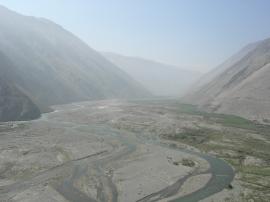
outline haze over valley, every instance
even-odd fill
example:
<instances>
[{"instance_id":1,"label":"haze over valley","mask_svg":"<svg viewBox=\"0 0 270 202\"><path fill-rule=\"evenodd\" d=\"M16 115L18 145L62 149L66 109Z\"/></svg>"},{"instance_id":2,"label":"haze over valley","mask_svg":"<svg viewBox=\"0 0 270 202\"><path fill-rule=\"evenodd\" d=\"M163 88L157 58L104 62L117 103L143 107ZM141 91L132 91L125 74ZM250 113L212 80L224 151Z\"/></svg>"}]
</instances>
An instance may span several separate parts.
<instances>
[{"instance_id":1,"label":"haze over valley","mask_svg":"<svg viewBox=\"0 0 270 202\"><path fill-rule=\"evenodd\" d=\"M0 19L1 33L0 48L2 58L1 73L5 74L5 78L14 85L19 86L20 90L32 100L43 111L51 105L94 99L118 98L133 97L144 97L151 94L144 87L107 60L100 54L91 48L75 36L58 25L45 19L40 19L21 15L0 6Z\"/></svg>"},{"instance_id":2,"label":"haze over valley","mask_svg":"<svg viewBox=\"0 0 270 202\"><path fill-rule=\"evenodd\" d=\"M178 97L183 96L194 82L201 76L201 72L192 71L183 69L170 65L163 64L161 63L136 57L131 57L123 56L114 53L104 52L103 55L109 60L113 63L131 76L139 82L146 88L155 96L171 96Z\"/></svg>"},{"instance_id":3,"label":"haze over valley","mask_svg":"<svg viewBox=\"0 0 270 202\"><path fill-rule=\"evenodd\" d=\"M202 3L195 1L127 1L121 0L113 1L57 1L49 0L45 2L30 0L25 2L0 0L0 45L0 202L199 202L270 202L270 30L268 25L269 13L267 9L270 4L266 1L222 1L218 3L206 0Z\"/></svg>"}]
</instances>

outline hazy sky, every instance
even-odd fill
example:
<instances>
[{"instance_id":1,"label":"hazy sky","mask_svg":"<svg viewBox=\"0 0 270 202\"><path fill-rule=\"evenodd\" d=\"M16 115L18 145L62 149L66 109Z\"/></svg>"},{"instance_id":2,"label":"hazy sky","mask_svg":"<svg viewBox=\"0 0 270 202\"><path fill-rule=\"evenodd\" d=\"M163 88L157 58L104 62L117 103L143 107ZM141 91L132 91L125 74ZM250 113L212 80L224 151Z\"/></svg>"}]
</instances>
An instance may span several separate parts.
<instances>
[{"instance_id":1,"label":"hazy sky","mask_svg":"<svg viewBox=\"0 0 270 202\"><path fill-rule=\"evenodd\" d=\"M138 56L201 71L205 71L217 65L245 45L250 42L270 37L270 0L42 0L0 0L1 4L11 9L27 15L31 15L50 19L76 34L86 42L93 48L97 50L114 52L132 56Z\"/></svg>"}]
</instances>

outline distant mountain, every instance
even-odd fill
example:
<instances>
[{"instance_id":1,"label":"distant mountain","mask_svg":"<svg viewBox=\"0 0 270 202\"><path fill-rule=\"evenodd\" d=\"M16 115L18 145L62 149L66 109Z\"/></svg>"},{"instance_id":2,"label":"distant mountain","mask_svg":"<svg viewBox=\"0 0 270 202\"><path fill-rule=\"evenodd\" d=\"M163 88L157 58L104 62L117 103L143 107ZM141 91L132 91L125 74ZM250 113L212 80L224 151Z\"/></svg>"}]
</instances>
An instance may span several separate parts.
<instances>
[{"instance_id":1,"label":"distant mountain","mask_svg":"<svg viewBox=\"0 0 270 202\"><path fill-rule=\"evenodd\" d=\"M198 105L203 109L214 111L220 113L233 114L245 117L250 119L268 122L270 119L270 38L250 45L245 48L230 60L227 61L225 66L219 67L214 71L219 72L209 81L200 87L194 90L184 98L185 100Z\"/></svg>"},{"instance_id":2,"label":"distant mountain","mask_svg":"<svg viewBox=\"0 0 270 202\"><path fill-rule=\"evenodd\" d=\"M174 66L160 63L153 61L135 57L130 57L119 55L114 53L104 52L103 54L106 58L119 67L143 85L155 95L160 96L180 96L184 94L194 81L200 77L201 73L181 69Z\"/></svg>"},{"instance_id":3,"label":"distant mountain","mask_svg":"<svg viewBox=\"0 0 270 202\"><path fill-rule=\"evenodd\" d=\"M150 93L128 75L106 59L75 36L58 25L46 19L24 16L11 11L4 7L0 6L0 51L12 64L11 68L0 62L1 71L8 71L7 80L15 85L20 87L20 90L43 110L52 105L92 99L121 98L140 97L149 96Z\"/></svg>"}]
</instances>

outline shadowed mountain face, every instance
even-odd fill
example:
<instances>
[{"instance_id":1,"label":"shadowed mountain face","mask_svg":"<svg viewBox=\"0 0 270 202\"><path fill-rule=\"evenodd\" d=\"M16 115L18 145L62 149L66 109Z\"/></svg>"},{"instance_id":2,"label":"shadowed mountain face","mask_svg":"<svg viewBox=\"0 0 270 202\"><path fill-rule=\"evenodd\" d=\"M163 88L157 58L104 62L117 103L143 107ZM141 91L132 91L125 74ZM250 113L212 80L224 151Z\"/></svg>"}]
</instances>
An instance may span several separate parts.
<instances>
[{"instance_id":1,"label":"shadowed mountain face","mask_svg":"<svg viewBox=\"0 0 270 202\"><path fill-rule=\"evenodd\" d=\"M0 6L0 51L12 64L11 68L0 63L2 71L8 72L7 76L7 80L15 85L20 87L20 91L27 95L31 100L39 106L42 110L50 105L93 99L118 98L143 97L149 95L148 91L117 67L108 61L102 56L88 46L75 36L61 27L48 20L25 16L18 14Z\"/></svg>"},{"instance_id":2,"label":"shadowed mountain face","mask_svg":"<svg viewBox=\"0 0 270 202\"><path fill-rule=\"evenodd\" d=\"M124 56L107 52L102 54L109 60L123 70L142 84L149 90L154 94L158 96L179 96L183 95L193 82L198 79L201 74L197 72L188 71L173 66L160 63L140 58Z\"/></svg>"},{"instance_id":3,"label":"shadowed mountain face","mask_svg":"<svg viewBox=\"0 0 270 202\"><path fill-rule=\"evenodd\" d=\"M186 96L186 100L194 104L200 105L204 109L205 109L221 113L233 114L242 116L251 119L262 121L268 121L270 118L270 45L270 38L251 45L242 50L243 51L237 54L241 57L234 57L235 60L231 62L231 64L225 68L210 81L196 89ZM214 71L219 71L218 69Z\"/></svg>"},{"instance_id":4,"label":"shadowed mountain face","mask_svg":"<svg viewBox=\"0 0 270 202\"><path fill-rule=\"evenodd\" d=\"M1 74L0 81L0 120L1 122L6 121L13 121L28 120L32 119L37 118L40 116L40 111L36 105L25 95L16 87L5 80Z\"/></svg>"},{"instance_id":5,"label":"shadowed mountain face","mask_svg":"<svg viewBox=\"0 0 270 202\"><path fill-rule=\"evenodd\" d=\"M17 87L15 86L11 80L7 80L10 78L13 78L12 70L13 68L12 64L4 55L0 53L0 73L1 71L0 80L0 121L8 121L27 120L37 118L40 116L40 111L36 105Z\"/></svg>"},{"instance_id":6,"label":"shadowed mountain face","mask_svg":"<svg viewBox=\"0 0 270 202\"><path fill-rule=\"evenodd\" d=\"M14 86L10 85L2 79L0 77L0 121L9 121L28 120L40 117L40 112L36 105L26 96L21 92Z\"/></svg>"}]
</instances>

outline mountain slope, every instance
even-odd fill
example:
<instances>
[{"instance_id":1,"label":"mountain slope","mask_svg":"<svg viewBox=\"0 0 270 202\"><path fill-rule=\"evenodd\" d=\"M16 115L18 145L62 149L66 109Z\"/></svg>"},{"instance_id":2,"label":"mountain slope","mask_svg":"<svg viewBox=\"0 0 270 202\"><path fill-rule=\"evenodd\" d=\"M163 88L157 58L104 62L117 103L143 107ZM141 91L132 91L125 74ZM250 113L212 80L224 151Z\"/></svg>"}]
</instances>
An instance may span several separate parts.
<instances>
[{"instance_id":1,"label":"mountain slope","mask_svg":"<svg viewBox=\"0 0 270 202\"><path fill-rule=\"evenodd\" d=\"M192 87L190 90L193 92L194 91L198 90L204 85L208 83L213 79L219 75L239 61L244 57L251 51L254 49L255 49L259 42L258 42L247 45L243 48L220 65L209 72L203 75L202 76Z\"/></svg>"},{"instance_id":2,"label":"mountain slope","mask_svg":"<svg viewBox=\"0 0 270 202\"><path fill-rule=\"evenodd\" d=\"M201 73L184 70L173 66L160 63L149 60L144 59L135 57L129 57L120 55L113 53L106 52L102 54L109 60L123 70L142 84L149 90L154 94L158 96L179 96L183 95L190 86L200 75Z\"/></svg>"},{"instance_id":3,"label":"mountain slope","mask_svg":"<svg viewBox=\"0 0 270 202\"><path fill-rule=\"evenodd\" d=\"M0 73L1 71L0 80L0 121L10 121L27 120L37 118L40 116L40 111L36 105L17 87L10 81L7 79L12 77L12 71L13 67L11 62L0 52Z\"/></svg>"},{"instance_id":4,"label":"mountain slope","mask_svg":"<svg viewBox=\"0 0 270 202\"><path fill-rule=\"evenodd\" d=\"M143 87L124 72L114 65L75 36L61 27L48 20L20 15L5 8L0 6L0 51L13 63L11 71L3 66L4 71L10 71L8 79L13 82L16 86L20 86L20 90L35 102L41 108L51 105L91 99L119 98L140 97L150 95Z\"/></svg>"},{"instance_id":5,"label":"mountain slope","mask_svg":"<svg viewBox=\"0 0 270 202\"><path fill-rule=\"evenodd\" d=\"M263 121L270 119L270 43L270 39L266 39L255 44L253 48L249 51L241 58L230 66L226 68L212 80L194 92L188 95L186 99L187 100L192 103L200 106L204 109L221 113L233 114L256 120Z\"/></svg>"},{"instance_id":6,"label":"mountain slope","mask_svg":"<svg viewBox=\"0 0 270 202\"><path fill-rule=\"evenodd\" d=\"M4 79L0 78L0 121L9 121L28 120L40 117L40 112L36 105L32 103L32 101L26 96L22 93L14 86L7 83Z\"/></svg>"}]
</instances>

